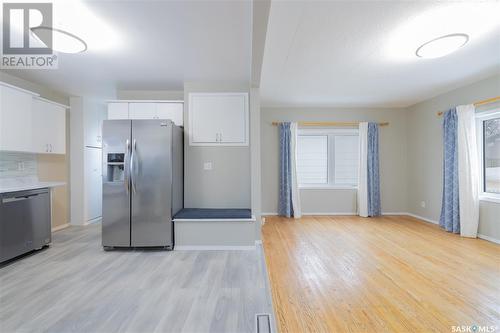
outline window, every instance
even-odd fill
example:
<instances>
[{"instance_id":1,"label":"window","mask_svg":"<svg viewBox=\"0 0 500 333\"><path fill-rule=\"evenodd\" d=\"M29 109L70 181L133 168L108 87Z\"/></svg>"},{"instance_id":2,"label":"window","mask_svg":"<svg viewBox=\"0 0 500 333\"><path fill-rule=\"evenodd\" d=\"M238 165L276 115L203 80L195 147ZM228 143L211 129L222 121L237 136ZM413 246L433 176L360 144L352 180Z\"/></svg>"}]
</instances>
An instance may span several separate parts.
<instances>
[{"instance_id":1,"label":"window","mask_svg":"<svg viewBox=\"0 0 500 333\"><path fill-rule=\"evenodd\" d=\"M351 130L333 129L329 130L321 129L299 129L297 145L297 172L298 182L300 187L327 188L351 188L357 186L358 174L358 130Z\"/></svg>"},{"instance_id":2,"label":"window","mask_svg":"<svg viewBox=\"0 0 500 333\"><path fill-rule=\"evenodd\" d=\"M477 118L477 131L479 151L481 167L481 188L482 196L496 198L500 199L500 111L499 109L491 111L478 113Z\"/></svg>"}]
</instances>

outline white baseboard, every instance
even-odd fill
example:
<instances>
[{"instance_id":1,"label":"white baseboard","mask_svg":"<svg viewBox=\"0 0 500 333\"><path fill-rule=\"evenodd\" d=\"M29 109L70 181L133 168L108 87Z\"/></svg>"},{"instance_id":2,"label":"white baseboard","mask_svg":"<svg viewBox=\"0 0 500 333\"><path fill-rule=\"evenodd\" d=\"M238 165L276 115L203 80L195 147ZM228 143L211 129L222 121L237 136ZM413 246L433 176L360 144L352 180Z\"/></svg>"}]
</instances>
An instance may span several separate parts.
<instances>
[{"instance_id":1,"label":"white baseboard","mask_svg":"<svg viewBox=\"0 0 500 333\"><path fill-rule=\"evenodd\" d=\"M309 213L304 213L301 215L306 216L352 216L357 215L357 213L349 212L307 212Z\"/></svg>"},{"instance_id":2,"label":"white baseboard","mask_svg":"<svg viewBox=\"0 0 500 333\"><path fill-rule=\"evenodd\" d=\"M60 225L52 228L51 231L54 232L64 229L70 226L70 224L66 223L67 224Z\"/></svg>"},{"instance_id":3,"label":"white baseboard","mask_svg":"<svg viewBox=\"0 0 500 333\"><path fill-rule=\"evenodd\" d=\"M85 226L93 224L102 222L102 217L99 217L88 221L83 224Z\"/></svg>"},{"instance_id":4,"label":"white baseboard","mask_svg":"<svg viewBox=\"0 0 500 333\"><path fill-rule=\"evenodd\" d=\"M482 239L498 244L500 244L500 240L498 239L496 239L492 237L480 234L477 234L478 238Z\"/></svg>"},{"instance_id":5,"label":"white baseboard","mask_svg":"<svg viewBox=\"0 0 500 333\"><path fill-rule=\"evenodd\" d=\"M404 215L408 215L408 213L404 212L382 212L382 215L387 216L395 216Z\"/></svg>"},{"instance_id":6,"label":"white baseboard","mask_svg":"<svg viewBox=\"0 0 500 333\"><path fill-rule=\"evenodd\" d=\"M405 215L410 216L424 221L427 222L434 224L439 224L439 222L431 219L420 216L415 214L410 213L406 213L402 215Z\"/></svg>"},{"instance_id":7,"label":"white baseboard","mask_svg":"<svg viewBox=\"0 0 500 333\"><path fill-rule=\"evenodd\" d=\"M357 215L357 213L351 212L304 212L303 211L302 216L352 216ZM272 212L268 212L270 213L262 213L261 215L265 217L266 216L278 216L278 213Z\"/></svg>"},{"instance_id":8,"label":"white baseboard","mask_svg":"<svg viewBox=\"0 0 500 333\"><path fill-rule=\"evenodd\" d=\"M81 223L74 223L70 221L70 223L68 223L72 226L87 226L95 223L99 223L102 222L102 217L98 217L92 220L84 221Z\"/></svg>"},{"instance_id":9,"label":"white baseboard","mask_svg":"<svg viewBox=\"0 0 500 333\"><path fill-rule=\"evenodd\" d=\"M210 250L208 251L217 250L221 250L228 251L226 250L235 251L244 251L255 250L255 245L245 246L233 246L213 245L176 245L173 250L184 251L205 251Z\"/></svg>"}]
</instances>

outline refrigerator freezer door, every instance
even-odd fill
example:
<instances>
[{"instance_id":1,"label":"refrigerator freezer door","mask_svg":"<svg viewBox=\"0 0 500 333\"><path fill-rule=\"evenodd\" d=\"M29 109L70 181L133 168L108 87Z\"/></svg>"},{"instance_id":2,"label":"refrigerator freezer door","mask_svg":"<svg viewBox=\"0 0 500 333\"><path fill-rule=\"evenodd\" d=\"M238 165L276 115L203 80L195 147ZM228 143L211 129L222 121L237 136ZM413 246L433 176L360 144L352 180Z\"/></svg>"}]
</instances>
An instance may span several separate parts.
<instances>
[{"instance_id":1,"label":"refrigerator freezer door","mask_svg":"<svg viewBox=\"0 0 500 333\"><path fill-rule=\"evenodd\" d=\"M103 156L102 160L103 166L103 192L102 227L102 245L106 247L130 247L130 199L129 169L131 129L131 120L105 120L103 123Z\"/></svg>"},{"instance_id":2,"label":"refrigerator freezer door","mask_svg":"<svg viewBox=\"0 0 500 333\"><path fill-rule=\"evenodd\" d=\"M172 122L163 120L132 120L132 131L131 176L132 207L131 230L131 247L167 247L173 245L172 202Z\"/></svg>"}]
</instances>

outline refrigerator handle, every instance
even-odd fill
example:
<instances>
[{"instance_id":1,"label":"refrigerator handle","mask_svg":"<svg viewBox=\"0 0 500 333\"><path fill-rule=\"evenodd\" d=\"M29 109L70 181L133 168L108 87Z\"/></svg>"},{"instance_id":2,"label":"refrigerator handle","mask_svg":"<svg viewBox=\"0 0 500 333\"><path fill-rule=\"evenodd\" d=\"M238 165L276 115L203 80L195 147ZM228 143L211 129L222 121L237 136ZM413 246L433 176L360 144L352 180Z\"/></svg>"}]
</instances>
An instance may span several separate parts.
<instances>
[{"instance_id":1,"label":"refrigerator handle","mask_svg":"<svg viewBox=\"0 0 500 333\"><path fill-rule=\"evenodd\" d=\"M124 183L126 190L127 193L129 193L130 187L129 189L130 184L130 180L129 175L127 172L127 166L128 156L130 152L130 142L128 138L126 141L126 146L124 164Z\"/></svg>"},{"instance_id":2,"label":"refrigerator handle","mask_svg":"<svg viewBox=\"0 0 500 333\"><path fill-rule=\"evenodd\" d=\"M136 141L134 138L132 146L132 150L130 162L130 173L132 189L133 193L136 193L136 189L135 176L134 172L135 170L135 165L136 145Z\"/></svg>"}]
</instances>

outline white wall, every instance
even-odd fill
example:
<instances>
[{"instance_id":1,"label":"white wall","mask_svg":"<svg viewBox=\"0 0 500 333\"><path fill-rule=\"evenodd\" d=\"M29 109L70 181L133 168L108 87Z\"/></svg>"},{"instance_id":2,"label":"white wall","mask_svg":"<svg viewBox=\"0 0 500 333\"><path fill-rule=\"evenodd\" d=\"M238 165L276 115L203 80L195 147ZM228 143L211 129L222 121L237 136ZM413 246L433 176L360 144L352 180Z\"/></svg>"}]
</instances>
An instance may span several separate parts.
<instances>
[{"instance_id":1,"label":"white wall","mask_svg":"<svg viewBox=\"0 0 500 333\"><path fill-rule=\"evenodd\" d=\"M436 113L440 111L445 111L460 104L466 104L500 95L500 74L490 78L455 90L438 96L408 108L408 209L410 213L435 221L439 220L442 196L442 156L443 152L442 141L442 117L438 117ZM500 240L500 204L488 202L481 202L479 230L480 234ZM421 202L425 202L425 207L421 207Z\"/></svg>"},{"instance_id":2,"label":"white wall","mask_svg":"<svg viewBox=\"0 0 500 333\"><path fill-rule=\"evenodd\" d=\"M262 212L267 213L276 213L278 204L278 183L279 179L278 166L278 130L276 126L272 126L272 121L363 121L390 122L389 126L380 128L380 169L382 210L387 213L407 211L407 191L406 120L406 113L404 109L363 109L319 108L263 108L261 113L262 171ZM301 190L301 201L303 214L320 213L351 214L356 212L356 190L334 189L316 189L314 190Z\"/></svg>"}]
</instances>

